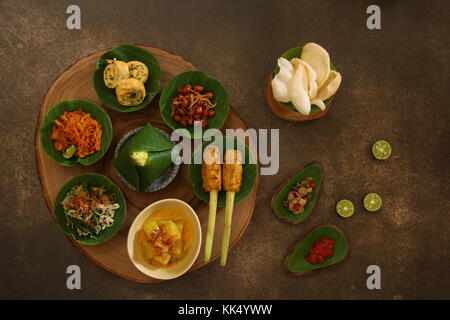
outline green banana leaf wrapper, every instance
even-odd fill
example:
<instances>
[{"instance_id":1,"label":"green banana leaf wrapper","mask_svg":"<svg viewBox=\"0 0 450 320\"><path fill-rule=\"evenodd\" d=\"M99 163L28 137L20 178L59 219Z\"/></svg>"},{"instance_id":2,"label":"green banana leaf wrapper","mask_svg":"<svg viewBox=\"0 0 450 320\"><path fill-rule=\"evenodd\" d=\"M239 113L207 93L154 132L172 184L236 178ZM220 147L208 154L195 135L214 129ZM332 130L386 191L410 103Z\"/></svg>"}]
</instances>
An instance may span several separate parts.
<instances>
[{"instance_id":1,"label":"green banana leaf wrapper","mask_svg":"<svg viewBox=\"0 0 450 320\"><path fill-rule=\"evenodd\" d=\"M120 150L118 155L114 162L114 166L122 176L126 180L140 192L144 192L157 178L169 168L172 163L171 154L173 147L172 142L165 137L150 124L146 124L143 128L127 140ZM130 155L134 152L147 152L149 157L147 163L143 166L137 166Z\"/></svg>"}]
</instances>

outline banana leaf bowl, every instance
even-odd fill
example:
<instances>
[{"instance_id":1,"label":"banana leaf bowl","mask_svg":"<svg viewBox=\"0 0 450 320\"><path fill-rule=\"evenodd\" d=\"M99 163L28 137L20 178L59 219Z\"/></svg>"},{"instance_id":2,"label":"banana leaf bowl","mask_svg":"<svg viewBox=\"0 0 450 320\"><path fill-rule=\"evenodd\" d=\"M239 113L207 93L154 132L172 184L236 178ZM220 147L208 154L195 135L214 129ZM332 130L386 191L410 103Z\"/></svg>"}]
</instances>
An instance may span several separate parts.
<instances>
[{"instance_id":1,"label":"banana leaf bowl","mask_svg":"<svg viewBox=\"0 0 450 320\"><path fill-rule=\"evenodd\" d=\"M204 131L212 128L219 129L223 126L229 115L230 110L228 94L220 82L212 78L200 71L188 71L179 74L170 80L169 82L162 92L159 101L160 113L165 123L173 130L183 128L187 129L189 136L194 139L201 138ZM172 100L178 93L178 88L181 86L185 86L189 84L193 86L199 85L203 87L205 92L209 92L213 93L212 103L217 104L213 109L215 115L208 119L206 127L198 130L194 130L194 125L184 127L173 119L172 114Z\"/></svg>"},{"instance_id":2,"label":"banana leaf bowl","mask_svg":"<svg viewBox=\"0 0 450 320\"><path fill-rule=\"evenodd\" d=\"M71 179L61 188L56 198L54 206L55 219L58 225L66 235L70 236L74 240L79 243L87 245L95 245L103 243L107 241L116 235L125 219L127 208L125 199L119 187L116 185L104 175L92 173L85 174L82 174ZM70 227L62 204L61 203L72 188L81 184L87 187L99 187L103 186L108 193L115 195L116 202L119 204L119 208L115 211L113 224L109 227L102 231L97 235L91 237L80 235L74 228Z\"/></svg>"},{"instance_id":3,"label":"banana leaf bowl","mask_svg":"<svg viewBox=\"0 0 450 320\"><path fill-rule=\"evenodd\" d=\"M49 157L61 165L69 167L77 165L90 166L102 158L107 151L111 143L112 137L112 124L110 118L103 108L88 100L82 99L71 99L62 101L55 105L47 112L42 122L40 129L40 138L42 146ZM63 152L56 149L54 145L54 141L51 139L52 129L55 125L54 121L66 112L73 112L81 109L84 112L90 114L92 118L99 122L102 127L101 146L100 150L83 158L73 157L68 159L63 156Z\"/></svg>"},{"instance_id":4,"label":"banana leaf bowl","mask_svg":"<svg viewBox=\"0 0 450 320\"><path fill-rule=\"evenodd\" d=\"M278 64L274 70L269 76L266 83L265 92L266 100L269 106L273 113L284 120L295 121L299 122L312 120L321 118L327 114L331 107L335 95L332 96L324 101L323 101L326 106L325 110L322 111L317 105L311 105L311 111L309 115L304 115L298 112L292 103L292 102L285 103L277 101L273 96L271 81L277 75L279 71ZM302 53L302 46L298 46L290 49L283 53L280 57L290 60L294 58L300 58ZM336 71L337 71L336 67L331 62L330 69Z\"/></svg>"},{"instance_id":5,"label":"banana leaf bowl","mask_svg":"<svg viewBox=\"0 0 450 320\"><path fill-rule=\"evenodd\" d=\"M104 105L113 110L121 112L131 112L139 110L147 106L155 97L159 91L162 76L159 64L155 56L149 51L142 47L131 45L121 45L104 53L97 62L95 71L93 75L93 82L96 93ZM104 82L103 73L105 68L108 64L107 60L112 60L114 59L121 60L126 62L133 61L139 61L143 63L147 66L149 73L148 78L144 85L146 91L146 95L142 103L135 106L124 106L119 103L116 96L115 89L111 89L106 86Z\"/></svg>"},{"instance_id":6,"label":"banana leaf bowl","mask_svg":"<svg viewBox=\"0 0 450 320\"><path fill-rule=\"evenodd\" d=\"M196 196L205 202L209 204L209 192L205 191L202 186L202 164L201 164L203 152L208 145L217 145L221 151L222 157L226 150L231 149L239 150L243 156L243 176L240 191L236 192L234 204L239 202L249 195L256 183L258 172L258 168L256 163L256 159L253 155L249 147L245 143L238 139L230 136L222 136L217 138L215 138L213 142L206 141L195 150L192 156L188 171L189 175L189 179L193 187L194 192ZM223 189L218 193L218 207L225 207L226 193Z\"/></svg>"},{"instance_id":7,"label":"banana leaf bowl","mask_svg":"<svg viewBox=\"0 0 450 320\"><path fill-rule=\"evenodd\" d=\"M146 124L145 126L136 128L125 134L119 141L116 146L114 157L115 158L114 165L115 170L122 182L128 187L133 190L141 192L154 192L162 189L168 186L175 178L179 170L180 166L179 162L174 163L171 158L172 152L176 153L178 149L173 144L170 140L170 136L164 131L154 127L150 124ZM134 151L146 151L149 155L149 162L144 166L137 166L130 158L130 154Z\"/></svg>"}]
</instances>

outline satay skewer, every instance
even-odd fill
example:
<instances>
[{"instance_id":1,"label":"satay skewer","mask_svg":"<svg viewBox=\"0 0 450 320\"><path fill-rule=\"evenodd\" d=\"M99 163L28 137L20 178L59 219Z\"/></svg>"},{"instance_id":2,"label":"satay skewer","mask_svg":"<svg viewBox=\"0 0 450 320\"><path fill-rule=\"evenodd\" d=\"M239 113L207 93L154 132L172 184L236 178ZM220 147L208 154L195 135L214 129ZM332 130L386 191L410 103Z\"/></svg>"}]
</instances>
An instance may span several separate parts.
<instances>
[{"instance_id":1,"label":"satay skewer","mask_svg":"<svg viewBox=\"0 0 450 320\"><path fill-rule=\"evenodd\" d=\"M243 172L242 165L242 157L240 151L236 150L227 150L224 157L223 174L223 186L226 193L226 201L224 221L224 229L222 242L221 267L226 265L229 246L233 209L234 205L235 193L239 192L242 181L242 176Z\"/></svg>"},{"instance_id":2,"label":"satay skewer","mask_svg":"<svg viewBox=\"0 0 450 320\"><path fill-rule=\"evenodd\" d=\"M204 152L204 157L202 167L202 173L203 189L210 193L209 207L208 224L205 246L204 261L207 262L210 260L212 249L216 217L218 193L221 189L222 180L221 159L219 148L216 146L208 146Z\"/></svg>"}]
</instances>

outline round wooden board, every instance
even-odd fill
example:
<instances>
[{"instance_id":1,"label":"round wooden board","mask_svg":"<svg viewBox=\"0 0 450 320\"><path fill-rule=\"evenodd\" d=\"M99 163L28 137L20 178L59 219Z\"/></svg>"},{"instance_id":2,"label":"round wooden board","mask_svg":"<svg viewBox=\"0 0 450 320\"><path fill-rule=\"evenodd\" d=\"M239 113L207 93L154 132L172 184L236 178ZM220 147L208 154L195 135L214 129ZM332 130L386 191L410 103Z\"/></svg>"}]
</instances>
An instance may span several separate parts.
<instances>
[{"instance_id":1,"label":"round wooden board","mask_svg":"<svg viewBox=\"0 0 450 320\"><path fill-rule=\"evenodd\" d=\"M151 193L140 193L127 188L120 180L112 165L116 145L121 136L127 132L148 122L156 127L164 130L170 134L171 130L164 123L159 113L158 96L146 107L141 110L130 113L121 113L105 108L110 117L113 124L113 137L111 145L104 157L92 166L63 167L48 157L40 142L39 129L46 112L55 104L63 100L75 98L84 98L102 105L93 87L92 79L98 58L107 50L94 53L79 60L67 68L52 84L42 100L36 131L35 142L37 165L44 196L49 209L54 219L54 204L57 194L62 186L71 178L82 173L95 172L107 176L121 188L126 198L128 209L126 218L121 229L115 237L103 244L92 246L82 245L69 238L76 247L94 263L109 271L127 279L144 283L150 283L160 281L142 274L131 262L126 251L128 229L138 213L148 205L155 201L166 198L175 198L183 200L191 205L199 217L201 223L204 241L206 235L208 214L208 205L195 196L188 178L188 166L183 163L175 180L165 189ZM178 56L156 48L143 46L154 54L159 61L162 73L161 89L165 86L171 78L182 72L197 69L194 65ZM253 190L248 197L235 206L233 216L230 246L234 247L247 228L253 212L257 190L258 179ZM223 209L218 208L214 243L211 262L220 256L223 227ZM237 128L248 129L235 111L231 108L229 117L223 128ZM190 271L195 270L205 265L203 261L204 246L202 246L199 256Z\"/></svg>"},{"instance_id":2,"label":"round wooden board","mask_svg":"<svg viewBox=\"0 0 450 320\"><path fill-rule=\"evenodd\" d=\"M271 82L273 78L271 72L267 80L264 92L269 107L275 115L285 120L291 121L300 122L318 119L326 115L331 107L332 101L328 102L324 111L315 112L308 115L304 115L298 112L293 111L289 109L281 104L274 98L273 93Z\"/></svg>"}]
</instances>

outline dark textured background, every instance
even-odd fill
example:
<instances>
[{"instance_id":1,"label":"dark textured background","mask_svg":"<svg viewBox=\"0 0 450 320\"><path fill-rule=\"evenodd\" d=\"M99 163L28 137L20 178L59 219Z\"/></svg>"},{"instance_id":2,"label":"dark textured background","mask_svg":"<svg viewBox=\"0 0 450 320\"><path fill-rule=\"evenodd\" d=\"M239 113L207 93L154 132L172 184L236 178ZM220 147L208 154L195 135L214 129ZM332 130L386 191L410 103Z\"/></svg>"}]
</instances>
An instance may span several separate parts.
<instances>
[{"instance_id":1,"label":"dark textured background","mask_svg":"<svg viewBox=\"0 0 450 320\"><path fill-rule=\"evenodd\" d=\"M0 9L1 150L0 221L0 298L49 298L240 299L315 299L320 298L355 299L450 298L449 150L449 1L223 1L22 1L0 0ZM280 128L281 169L276 176L262 177L254 215L248 230L230 255L229 264L225 269L215 263L176 280L164 283L145 285L124 280L92 264L74 248L52 220L43 199L34 157L34 136L40 100L54 79L71 63L92 52L127 43L141 43L174 52L221 81L229 92L232 104L250 128ZM333 108L325 118L308 123L290 123L277 118L269 110L263 97L263 87L277 57L288 48L304 44L313 40L326 48L343 77L343 83L335 99ZM292 278L280 266L290 247L311 228L319 223L335 223L343 229L352 244L348 260L339 265L306 277ZM312 159L321 160L326 170L325 187L316 213L302 225L290 225L275 218L269 208L270 199L277 186L294 170ZM379 139L390 140L394 150L391 158L385 162L373 160L369 150L373 142ZM382 30L371 31L366 28L366 7L374 2L382 8ZM76 264L82 268L82 291L66 290L66 266ZM372 264L380 265L382 272L382 290L369 291L366 287L366 267ZM379 192L384 202L381 212L369 214L363 210L362 199L367 192ZM82 30L66 29L67 5L79 4L82 12ZM340 219L334 211L335 203L345 197L355 202L356 214L349 220Z\"/></svg>"}]
</instances>

